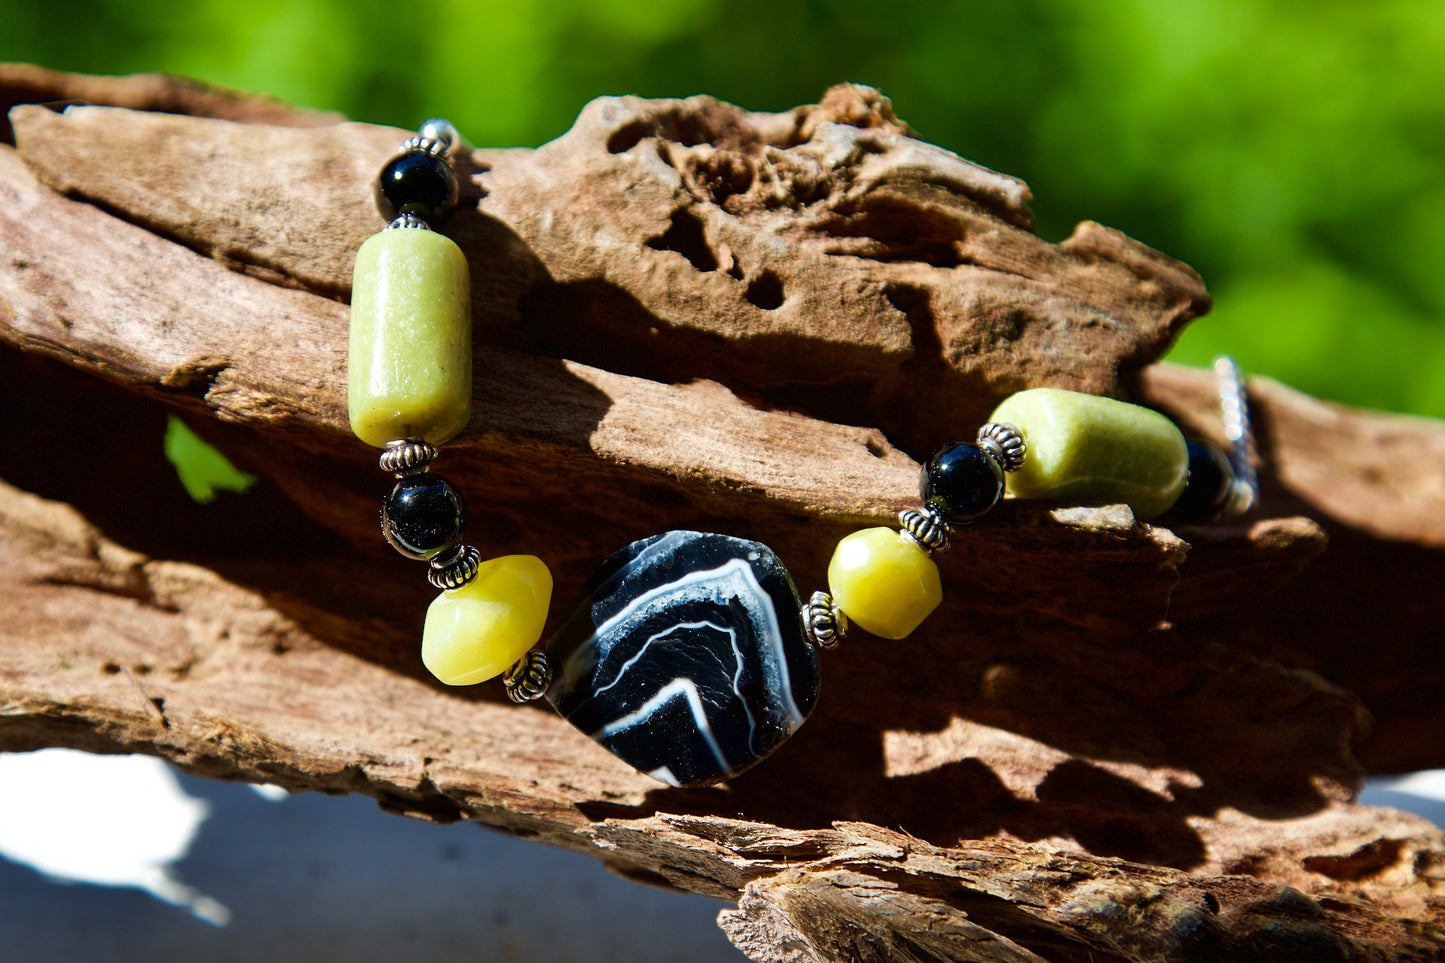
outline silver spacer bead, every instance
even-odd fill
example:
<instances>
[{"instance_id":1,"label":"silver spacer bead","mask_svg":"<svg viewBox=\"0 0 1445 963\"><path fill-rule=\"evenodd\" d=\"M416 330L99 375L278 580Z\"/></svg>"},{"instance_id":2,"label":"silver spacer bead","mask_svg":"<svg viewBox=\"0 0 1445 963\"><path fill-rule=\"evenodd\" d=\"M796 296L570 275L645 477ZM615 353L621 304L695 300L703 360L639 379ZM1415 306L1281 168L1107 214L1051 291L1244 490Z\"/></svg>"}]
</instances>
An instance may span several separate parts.
<instances>
[{"instance_id":1,"label":"silver spacer bead","mask_svg":"<svg viewBox=\"0 0 1445 963\"><path fill-rule=\"evenodd\" d=\"M438 452L435 447L423 441L412 439L399 439L387 443L386 450L380 455L379 464L382 470L395 474L398 478L423 473L429 470L430 464L436 459Z\"/></svg>"},{"instance_id":2,"label":"silver spacer bead","mask_svg":"<svg viewBox=\"0 0 1445 963\"><path fill-rule=\"evenodd\" d=\"M814 592L809 601L801 610L807 637L820 648L833 649L847 633L847 618L828 593L820 590Z\"/></svg>"},{"instance_id":3,"label":"silver spacer bead","mask_svg":"<svg viewBox=\"0 0 1445 963\"><path fill-rule=\"evenodd\" d=\"M1220 355L1214 359L1213 368L1217 379L1224 429L1231 446L1228 457L1235 476L1224 511L1228 514L1244 514L1251 510L1258 499L1258 453L1251 420L1243 372L1235 360L1228 355Z\"/></svg>"},{"instance_id":4,"label":"silver spacer bead","mask_svg":"<svg viewBox=\"0 0 1445 963\"><path fill-rule=\"evenodd\" d=\"M535 650L527 653L506 670L503 676L503 680L509 699L518 704L538 699L543 695L551 683L553 674L550 662L544 652Z\"/></svg>"},{"instance_id":5,"label":"silver spacer bead","mask_svg":"<svg viewBox=\"0 0 1445 963\"><path fill-rule=\"evenodd\" d=\"M423 153L438 157L445 157L449 149L449 145L440 140L419 135L414 135L402 143L401 148L401 153Z\"/></svg>"},{"instance_id":6,"label":"silver spacer bead","mask_svg":"<svg viewBox=\"0 0 1445 963\"><path fill-rule=\"evenodd\" d=\"M423 139L439 142L444 145L444 150L449 150L455 147L460 147L463 143L463 139L454 125L444 118L431 118L424 122L418 129L418 136Z\"/></svg>"},{"instance_id":7,"label":"silver spacer bead","mask_svg":"<svg viewBox=\"0 0 1445 963\"><path fill-rule=\"evenodd\" d=\"M1019 429L1010 424L988 423L979 428L977 439L979 446L993 458L1006 473L1016 471L1023 465L1027 451L1026 443Z\"/></svg>"},{"instance_id":8,"label":"silver spacer bead","mask_svg":"<svg viewBox=\"0 0 1445 963\"><path fill-rule=\"evenodd\" d=\"M428 581L436 588L443 590L452 590L462 587L476 577L480 566L480 553L476 548L466 545L458 545L432 559L427 574Z\"/></svg>"},{"instance_id":9,"label":"silver spacer bead","mask_svg":"<svg viewBox=\"0 0 1445 963\"><path fill-rule=\"evenodd\" d=\"M919 509L907 509L900 512L898 518L904 535L911 538L930 554L947 551L950 547L950 530L946 521L938 511L930 505L925 505Z\"/></svg>"},{"instance_id":10,"label":"silver spacer bead","mask_svg":"<svg viewBox=\"0 0 1445 963\"><path fill-rule=\"evenodd\" d=\"M385 230L410 229L431 230L430 226L422 219L416 215L408 212L399 215L387 224Z\"/></svg>"}]
</instances>

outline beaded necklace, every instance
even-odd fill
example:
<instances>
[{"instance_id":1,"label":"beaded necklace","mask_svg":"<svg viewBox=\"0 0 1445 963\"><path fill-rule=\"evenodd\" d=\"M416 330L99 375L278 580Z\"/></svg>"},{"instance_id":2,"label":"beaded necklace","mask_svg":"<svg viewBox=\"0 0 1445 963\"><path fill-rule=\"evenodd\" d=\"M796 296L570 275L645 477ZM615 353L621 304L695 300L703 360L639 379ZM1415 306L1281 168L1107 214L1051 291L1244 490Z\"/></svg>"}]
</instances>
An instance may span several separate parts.
<instances>
[{"instance_id":1,"label":"beaded necklace","mask_svg":"<svg viewBox=\"0 0 1445 963\"><path fill-rule=\"evenodd\" d=\"M834 647L852 624L883 638L904 639L941 603L943 589L933 554L948 550L953 530L989 512L1004 494L1076 504L1127 504L1141 521L1165 515L1186 523L1247 511L1256 499L1253 444L1241 375L1229 358L1216 362L1230 453L1186 438L1162 413L1111 399L1045 387L1018 392L1001 403L973 442L948 445L929 458L920 475L920 506L899 512L900 528L866 528L841 539L828 567L828 588L802 603L792 577L775 553L760 542L714 533L673 530L634 542L611 555L591 577L542 649L535 649L547 619L553 578L537 556L513 555L486 560L463 540L466 513L459 493L431 469L439 446L467 426L471 400L471 329L468 269L459 246L433 229L456 203L459 187L447 155L462 142L450 123L432 119L381 170L377 202L389 224L360 247L354 272L347 403L353 432L382 450L380 466L398 478L381 511L383 535L403 556L428 562L428 579L442 592L429 606L423 632L422 662L444 684L469 686L502 675L508 696L519 703L544 697L565 718L629 765L672 786L703 786L734 777L766 758L802 726L818 700L820 677L817 650Z\"/></svg>"}]
</instances>

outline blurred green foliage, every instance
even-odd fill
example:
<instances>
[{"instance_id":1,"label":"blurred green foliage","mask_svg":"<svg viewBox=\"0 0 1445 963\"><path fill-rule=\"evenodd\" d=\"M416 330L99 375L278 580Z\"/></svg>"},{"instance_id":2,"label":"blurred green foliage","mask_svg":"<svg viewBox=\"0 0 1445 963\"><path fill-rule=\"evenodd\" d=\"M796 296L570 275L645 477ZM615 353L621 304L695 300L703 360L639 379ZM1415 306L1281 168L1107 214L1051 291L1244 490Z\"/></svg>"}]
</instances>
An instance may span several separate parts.
<instances>
[{"instance_id":1,"label":"blurred green foliage","mask_svg":"<svg viewBox=\"0 0 1445 963\"><path fill-rule=\"evenodd\" d=\"M255 476L235 468L221 452L203 440L178 417L173 415L168 418L163 445L164 454L176 469L181 483L193 500L201 504L208 504L214 501L218 490L244 493L256 482Z\"/></svg>"},{"instance_id":2,"label":"blurred green foliage","mask_svg":"<svg viewBox=\"0 0 1445 963\"><path fill-rule=\"evenodd\" d=\"M1445 250L1445 11L1439 0L1168 0L894 3L851 0L440 0L419 6L374 0L198 0L176 5L137 0L0 0L0 58L88 72L167 70L406 128L433 114L449 116L479 146L535 145L564 131L585 100L611 92L673 97L703 92L755 109L775 110L813 101L831 84L846 79L880 87L924 138L1030 182L1042 234L1058 240L1081 218L1106 222L1197 266L1218 298L1216 313L1191 327L1172 356L1194 364L1227 349L1250 371L1269 373L1313 393L1361 404L1445 416L1445 287L1435 261Z\"/></svg>"}]
</instances>

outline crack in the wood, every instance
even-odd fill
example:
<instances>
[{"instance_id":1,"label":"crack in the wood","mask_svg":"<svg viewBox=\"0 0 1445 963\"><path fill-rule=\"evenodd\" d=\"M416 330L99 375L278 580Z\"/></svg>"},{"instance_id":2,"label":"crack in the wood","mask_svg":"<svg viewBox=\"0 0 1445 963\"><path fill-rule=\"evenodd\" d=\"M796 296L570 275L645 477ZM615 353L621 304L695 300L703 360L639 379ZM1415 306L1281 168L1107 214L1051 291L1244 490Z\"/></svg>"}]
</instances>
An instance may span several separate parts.
<instances>
[{"instance_id":1,"label":"crack in the wood","mask_svg":"<svg viewBox=\"0 0 1445 963\"><path fill-rule=\"evenodd\" d=\"M43 171L39 178L45 186L71 201L91 207L102 213L190 251L237 273L281 287L300 291L333 300L342 300L348 293L347 289L311 284L280 266L250 256L248 252L232 248L223 249L202 238L188 238L178 229L172 229L86 191L78 185L58 185Z\"/></svg>"},{"instance_id":2,"label":"crack in the wood","mask_svg":"<svg viewBox=\"0 0 1445 963\"><path fill-rule=\"evenodd\" d=\"M440 790L429 774L424 770L413 787L405 788L392 784L380 783L371 779L368 773L361 767L355 767L359 787L354 791L362 791L376 800L381 808L386 811L445 824L458 822L466 819L471 811L470 807L459 803Z\"/></svg>"},{"instance_id":3,"label":"crack in the wood","mask_svg":"<svg viewBox=\"0 0 1445 963\"><path fill-rule=\"evenodd\" d=\"M920 364L926 361L941 361L943 349L937 332L930 291L918 286L895 282L887 284L882 291L888 304L903 315L909 325L911 340L915 350L914 364Z\"/></svg>"},{"instance_id":4,"label":"crack in the wood","mask_svg":"<svg viewBox=\"0 0 1445 963\"><path fill-rule=\"evenodd\" d=\"M1304 868L1343 882L1358 882L1377 876L1399 864L1405 851L1405 841L1387 838L1374 840L1347 854L1341 855L1320 855L1306 857L1303 862Z\"/></svg>"},{"instance_id":5,"label":"crack in the wood","mask_svg":"<svg viewBox=\"0 0 1445 963\"><path fill-rule=\"evenodd\" d=\"M118 584L104 579L104 575L98 572L94 578L84 578L85 573L67 572L48 574L35 579L35 584L47 585L63 588L75 588L137 601L149 608L169 614L178 614L182 610L176 603L164 600L153 590L143 565L136 569L125 572L126 584Z\"/></svg>"},{"instance_id":6,"label":"crack in the wood","mask_svg":"<svg viewBox=\"0 0 1445 963\"><path fill-rule=\"evenodd\" d=\"M121 666L120 670L141 698L145 707L147 714L157 721L163 729L170 729L170 723L164 711L165 699L158 697L153 697L149 695L129 667Z\"/></svg>"},{"instance_id":7,"label":"crack in the wood","mask_svg":"<svg viewBox=\"0 0 1445 963\"><path fill-rule=\"evenodd\" d=\"M204 400L210 393L223 373L232 367L232 362L226 357L202 356L196 358L188 359L175 366L158 380L158 384L165 388Z\"/></svg>"},{"instance_id":8,"label":"crack in the wood","mask_svg":"<svg viewBox=\"0 0 1445 963\"><path fill-rule=\"evenodd\" d=\"M969 266L1029 281L1034 277L995 262L986 263L969 254L965 246L972 225L939 210L875 189L872 193L842 200L818 216L807 228L808 234L836 242L823 248L824 253L836 256L852 256L883 263L909 262L944 269Z\"/></svg>"}]
</instances>

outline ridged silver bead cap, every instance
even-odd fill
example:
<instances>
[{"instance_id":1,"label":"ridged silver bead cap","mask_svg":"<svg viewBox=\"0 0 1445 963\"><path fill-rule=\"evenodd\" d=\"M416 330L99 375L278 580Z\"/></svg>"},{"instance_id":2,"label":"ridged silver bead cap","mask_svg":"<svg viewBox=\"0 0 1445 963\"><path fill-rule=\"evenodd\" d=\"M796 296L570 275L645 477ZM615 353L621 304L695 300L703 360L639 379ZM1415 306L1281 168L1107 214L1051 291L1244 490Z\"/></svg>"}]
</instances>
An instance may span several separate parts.
<instances>
[{"instance_id":1,"label":"ridged silver bead cap","mask_svg":"<svg viewBox=\"0 0 1445 963\"><path fill-rule=\"evenodd\" d=\"M424 136L419 134L407 139L401 146L402 153L423 153L438 157L445 157L450 148L450 143L437 138Z\"/></svg>"},{"instance_id":2,"label":"ridged silver bead cap","mask_svg":"<svg viewBox=\"0 0 1445 963\"><path fill-rule=\"evenodd\" d=\"M947 551L951 545L949 534L950 530L946 521L939 511L930 505L925 505L920 509L906 509L900 512L898 518L904 534L914 539L930 554Z\"/></svg>"},{"instance_id":3,"label":"ridged silver bead cap","mask_svg":"<svg viewBox=\"0 0 1445 963\"><path fill-rule=\"evenodd\" d=\"M847 632L847 618L828 593L819 589L813 593L808 603L801 607L805 630L810 640L819 647L825 649L834 648Z\"/></svg>"},{"instance_id":4,"label":"ridged silver bead cap","mask_svg":"<svg viewBox=\"0 0 1445 963\"><path fill-rule=\"evenodd\" d=\"M1012 425L996 423L987 423L979 429L977 439L979 446L994 458L1006 473L1016 471L1023 465L1027 452L1027 445L1019 429Z\"/></svg>"},{"instance_id":5,"label":"ridged silver bead cap","mask_svg":"<svg viewBox=\"0 0 1445 963\"><path fill-rule=\"evenodd\" d=\"M429 582L436 588L443 590L452 590L462 587L476 577L480 566L480 552L470 545L459 545L450 551L431 560L427 575Z\"/></svg>"},{"instance_id":6,"label":"ridged silver bead cap","mask_svg":"<svg viewBox=\"0 0 1445 963\"><path fill-rule=\"evenodd\" d=\"M408 229L431 230L430 226L418 216L412 213L403 213L392 219L384 230Z\"/></svg>"},{"instance_id":7,"label":"ridged silver bead cap","mask_svg":"<svg viewBox=\"0 0 1445 963\"><path fill-rule=\"evenodd\" d=\"M426 472L438 454L438 450L433 446L423 441L406 439L389 442L380 456L379 463L381 470L394 473L398 478Z\"/></svg>"},{"instance_id":8,"label":"ridged silver bead cap","mask_svg":"<svg viewBox=\"0 0 1445 963\"><path fill-rule=\"evenodd\" d=\"M526 654L505 671L503 681L509 698L515 703L523 703L540 698L546 691L551 683L553 672L545 653L539 650L533 650Z\"/></svg>"}]
</instances>

